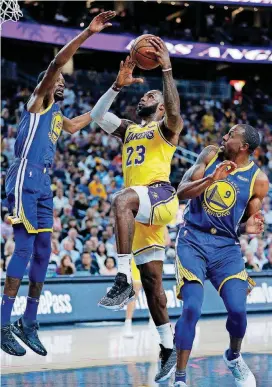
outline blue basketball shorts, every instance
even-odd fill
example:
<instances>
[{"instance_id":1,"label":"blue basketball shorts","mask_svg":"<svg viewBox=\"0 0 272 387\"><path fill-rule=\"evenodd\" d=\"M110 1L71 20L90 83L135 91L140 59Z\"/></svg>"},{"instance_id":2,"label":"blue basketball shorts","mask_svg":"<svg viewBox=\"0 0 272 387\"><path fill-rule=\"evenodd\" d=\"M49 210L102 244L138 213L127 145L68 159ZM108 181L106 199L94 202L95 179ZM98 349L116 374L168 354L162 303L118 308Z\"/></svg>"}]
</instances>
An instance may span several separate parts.
<instances>
[{"instance_id":1,"label":"blue basketball shorts","mask_svg":"<svg viewBox=\"0 0 272 387\"><path fill-rule=\"evenodd\" d=\"M28 232L36 234L40 232L52 231L53 223L53 195L51 189L51 182L48 170L45 166L34 164L25 159L16 159L8 171L6 179L6 188L7 201L10 214L9 219L12 224L23 224Z\"/></svg>"},{"instance_id":2,"label":"blue basketball shorts","mask_svg":"<svg viewBox=\"0 0 272 387\"><path fill-rule=\"evenodd\" d=\"M192 227L185 226L180 229L177 241L176 274L177 284L177 295L180 299L180 292L185 280L190 281L197 281L203 285L206 278L210 280L213 285L219 293L225 282L233 278L237 278L248 282L250 291L256 283L249 277L245 269L245 265L242 256L239 242L234 240L233 238L229 238L204 232Z\"/></svg>"}]
</instances>

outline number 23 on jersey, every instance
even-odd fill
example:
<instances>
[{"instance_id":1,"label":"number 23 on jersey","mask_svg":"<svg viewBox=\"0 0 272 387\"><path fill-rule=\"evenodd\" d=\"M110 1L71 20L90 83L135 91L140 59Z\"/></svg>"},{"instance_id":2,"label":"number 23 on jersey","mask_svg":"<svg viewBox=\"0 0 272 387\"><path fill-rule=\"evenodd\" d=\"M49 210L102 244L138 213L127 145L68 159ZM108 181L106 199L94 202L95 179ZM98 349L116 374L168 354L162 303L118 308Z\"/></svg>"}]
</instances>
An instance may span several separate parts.
<instances>
[{"instance_id":1,"label":"number 23 on jersey","mask_svg":"<svg viewBox=\"0 0 272 387\"><path fill-rule=\"evenodd\" d=\"M146 148L142 145L138 145L136 148L130 147L127 148L127 158L126 167L132 166L133 165L138 166L136 165L140 165L144 162L145 158Z\"/></svg>"}]
</instances>

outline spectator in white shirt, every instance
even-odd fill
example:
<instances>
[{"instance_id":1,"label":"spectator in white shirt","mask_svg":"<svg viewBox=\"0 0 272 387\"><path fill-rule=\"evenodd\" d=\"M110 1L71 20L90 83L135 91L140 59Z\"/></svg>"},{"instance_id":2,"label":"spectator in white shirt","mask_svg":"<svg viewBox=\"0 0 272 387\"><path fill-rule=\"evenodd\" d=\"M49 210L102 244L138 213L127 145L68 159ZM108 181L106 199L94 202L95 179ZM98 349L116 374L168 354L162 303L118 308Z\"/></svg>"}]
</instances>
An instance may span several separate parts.
<instances>
[{"instance_id":1,"label":"spectator in white shirt","mask_svg":"<svg viewBox=\"0 0 272 387\"><path fill-rule=\"evenodd\" d=\"M61 250L59 255L61 259L64 255L68 254L71 257L73 262L75 263L80 257L80 253L78 251L74 250L74 242L70 240L66 240L63 245L63 250Z\"/></svg>"},{"instance_id":2,"label":"spectator in white shirt","mask_svg":"<svg viewBox=\"0 0 272 387\"><path fill-rule=\"evenodd\" d=\"M256 250L254 262L259 265L260 269L262 269L263 265L267 263L268 261L264 253L264 242L263 240L259 240L258 243L257 250Z\"/></svg>"},{"instance_id":3,"label":"spectator in white shirt","mask_svg":"<svg viewBox=\"0 0 272 387\"><path fill-rule=\"evenodd\" d=\"M60 211L66 206L70 203L69 202L68 198L63 195L63 190L59 188L58 188L56 192L56 195L53 199L54 208L55 208Z\"/></svg>"},{"instance_id":4,"label":"spectator in white shirt","mask_svg":"<svg viewBox=\"0 0 272 387\"><path fill-rule=\"evenodd\" d=\"M75 228L71 228L68 232L68 236L66 238L65 237L61 243L61 250L62 248L63 250L65 241L69 240L73 242L74 244L75 250L76 250L81 254L83 250L83 245L79 238L78 237L78 233L76 229Z\"/></svg>"}]
</instances>

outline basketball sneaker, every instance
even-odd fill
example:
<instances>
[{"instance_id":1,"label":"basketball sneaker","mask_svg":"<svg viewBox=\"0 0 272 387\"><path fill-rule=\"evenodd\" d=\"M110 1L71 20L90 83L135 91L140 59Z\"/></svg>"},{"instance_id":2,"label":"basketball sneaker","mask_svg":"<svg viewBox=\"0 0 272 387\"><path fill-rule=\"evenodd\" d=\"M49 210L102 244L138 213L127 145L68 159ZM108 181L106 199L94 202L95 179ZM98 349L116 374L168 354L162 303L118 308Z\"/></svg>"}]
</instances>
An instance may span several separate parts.
<instances>
[{"instance_id":1,"label":"basketball sneaker","mask_svg":"<svg viewBox=\"0 0 272 387\"><path fill-rule=\"evenodd\" d=\"M14 323L11 328L12 332L18 337L30 348L35 352L40 355L42 356L46 356L47 352L45 348L42 343L41 343L37 333L39 326L38 322L36 321L30 324L26 323L22 317Z\"/></svg>"},{"instance_id":2,"label":"basketball sneaker","mask_svg":"<svg viewBox=\"0 0 272 387\"><path fill-rule=\"evenodd\" d=\"M187 384L181 381L177 381L179 382L175 382L173 386L174 387L188 387Z\"/></svg>"},{"instance_id":3,"label":"basketball sneaker","mask_svg":"<svg viewBox=\"0 0 272 387\"><path fill-rule=\"evenodd\" d=\"M223 358L227 366L232 373L235 379L235 383L237 387L256 387L256 382L255 377L243 359L241 353L240 356L236 359L234 359L229 361L227 358L227 351L223 354Z\"/></svg>"},{"instance_id":4,"label":"basketball sneaker","mask_svg":"<svg viewBox=\"0 0 272 387\"><path fill-rule=\"evenodd\" d=\"M160 345L161 349L160 354L161 363L161 367L155 378L155 382L159 383L164 381L167 380L176 369L176 366L177 356L175 344L174 343L173 349L171 349L165 348L161 343Z\"/></svg>"},{"instance_id":5,"label":"basketball sneaker","mask_svg":"<svg viewBox=\"0 0 272 387\"><path fill-rule=\"evenodd\" d=\"M11 355L18 356L23 356L26 354L26 350L17 342L12 333L11 328L11 324L6 324L1 327L1 349L7 353Z\"/></svg>"},{"instance_id":6,"label":"basketball sneaker","mask_svg":"<svg viewBox=\"0 0 272 387\"><path fill-rule=\"evenodd\" d=\"M135 294L132 283L130 285L127 281L127 276L122 273L117 273L115 279L114 284L107 294L99 302L97 306L116 311L123 309L124 306L129 303L135 299Z\"/></svg>"}]
</instances>

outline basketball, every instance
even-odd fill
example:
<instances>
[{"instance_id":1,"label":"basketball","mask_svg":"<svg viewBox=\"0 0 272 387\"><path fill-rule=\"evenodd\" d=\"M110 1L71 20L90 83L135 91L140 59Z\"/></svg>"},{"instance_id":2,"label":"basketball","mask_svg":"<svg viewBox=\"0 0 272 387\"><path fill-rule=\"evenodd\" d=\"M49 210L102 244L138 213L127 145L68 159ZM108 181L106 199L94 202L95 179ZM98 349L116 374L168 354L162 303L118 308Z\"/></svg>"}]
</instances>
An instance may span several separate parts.
<instances>
[{"instance_id":1,"label":"basketball","mask_svg":"<svg viewBox=\"0 0 272 387\"><path fill-rule=\"evenodd\" d=\"M134 42L131 48L130 55L132 59L136 64L139 68L146 70L151 70L159 66L157 59L155 54L146 51L154 51L155 53L155 49L148 40L148 38L154 37L154 35L148 34L144 34L137 38Z\"/></svg>"}]
</instances>

